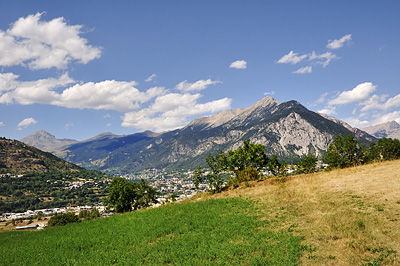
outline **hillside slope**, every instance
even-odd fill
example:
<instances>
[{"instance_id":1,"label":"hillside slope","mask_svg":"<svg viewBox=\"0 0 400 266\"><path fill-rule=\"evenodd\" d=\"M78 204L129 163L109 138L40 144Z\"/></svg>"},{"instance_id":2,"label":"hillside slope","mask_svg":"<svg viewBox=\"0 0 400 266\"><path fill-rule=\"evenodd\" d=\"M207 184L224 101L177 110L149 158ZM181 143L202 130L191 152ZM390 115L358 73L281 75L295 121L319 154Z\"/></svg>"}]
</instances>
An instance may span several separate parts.
<instances>
[{"instance_id":1,"label":"hillside slope","mask_svg":"<svg viewBox=\"0 0 400 266\"><path fill-rule=\"evenodd\" d=\"M272 226L278 231L286 230L305 237L303 244L308 246L300 261L305 265L362 265L369 262L369 265L400 265L400 170L400 160L397 160L314 174L295 176L284 183L266 181L253 184L253 187L227 191L211 198L239 197L253 199L260 203L264 211L265 219L272 221ZM201 195L203 200L211 196Z\"/></svg>"},{"instance_id":2,"label":"hillside slope","mask_svg":"<svg viewBox=\"0 0 400 266\"><path fill-rule=\"evenodd\" d=\"M44 265L57 264L61 261L66 264L105 265L113 264L150 265L170 264L175 265L299 265L383 265L400 265L400 177L398 160L315 174L293 176L285 182L273 180L251 183L247 186L213 195L207 193L199 194L185 202L87 222L36 232L4 232L0 238L0 256L6 265L18 265L35 263Z\"/></svg>"},{"instance_id":3,"label":"hillside slope","mask_svg":"<svg viewBox=\"0 0 400 266\"><path fill-rule=\"evenodd\" d=\"M108 176L98 171L87 170L71 163L65 161L52 154L45 152L16 140L0 138L0 213L9 212L23 212L27 210L50 208L51 207L64 207L70 204L84 205L99 202L107 193Z\"/></svg>"}]
</instances>

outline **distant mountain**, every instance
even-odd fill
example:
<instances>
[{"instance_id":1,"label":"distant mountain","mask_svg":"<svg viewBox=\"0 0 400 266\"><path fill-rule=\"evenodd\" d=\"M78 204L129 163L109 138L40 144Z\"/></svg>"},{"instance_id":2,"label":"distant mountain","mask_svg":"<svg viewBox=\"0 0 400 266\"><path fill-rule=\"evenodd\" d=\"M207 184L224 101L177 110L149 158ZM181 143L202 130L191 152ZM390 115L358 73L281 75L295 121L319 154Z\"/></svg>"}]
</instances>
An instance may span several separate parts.
<instances>
[{"instance_id":1,"label":"distant mountain","mask_svg":"<svg viewBox=\"0 0 400 266\"><path fill-rule=\"evenodd\" d=\"M307 109L297 101L290 101L281 103L270 97L266 97L250 107L226 111L207 117L197 118L186 126L176 130L158 134L150 132L137 133L132 135L118 136L108 134L102 135L90 140L73 144L57 152L58 155L67 160L88 168L102 170L111 173L126 174L150 168L193 169L199 165L205 165L205 158L210 152L214 154L222 150L234 149L242 145L243 140L248 139L252 142L264 144L268 155L276 154L282 159L294 161L305 155L313 154L319 156L324 154L335 135L341 134L345 136L351 133L364 142L377 140L366 133L359 135L351 127L347 128L337 121L333 121Z\"/></svg>"},{"instance_id":2,"label":"distant mountain","mask_svg":"<svg viewBox=\"0 0 400 266\"><path fill-rule=\"evenodd\" d=\"M384 138L400 139L400 125L395 121L385 123L376 125L364 128L362 129L365 131L374 136L378 138Z\"/></svg>"},{"instance_id":3,"label":"distant mountain","mask_svg":"<svg viewBox=\"0 0 400 266\"><path fill-rule=\"evenodd\" d=\"M57 139L52 135L44 130L40 130L20 140L24 143L35 147L41 150L49 152L52 152L61 148L65 146L77 143L78 141L70 139Z\"/></svg>"}]
</instances>

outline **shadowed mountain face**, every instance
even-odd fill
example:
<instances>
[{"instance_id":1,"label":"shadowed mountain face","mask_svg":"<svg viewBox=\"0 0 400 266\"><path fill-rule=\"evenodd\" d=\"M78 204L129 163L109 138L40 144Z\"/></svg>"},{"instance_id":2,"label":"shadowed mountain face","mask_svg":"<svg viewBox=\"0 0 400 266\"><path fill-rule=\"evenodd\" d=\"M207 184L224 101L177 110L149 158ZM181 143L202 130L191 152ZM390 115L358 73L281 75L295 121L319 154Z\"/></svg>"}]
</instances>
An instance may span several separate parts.
<instances>
[{"instance_id":1,"label":"shadowed mountain face","mask_svg":"<svg viewBox=\"0 0 400 266\"><path fill-rule=\"evenodd\" d=\"M354 132L336 121L333 121L307 109L296 101L291 101L280 103L269 96L249 107L226 111L207 117L197 118L186 126L180 129L159 134L148 132L138 133L125 136L118 136L110 134L103 134L89 140L71 145L54 153L67 160L82 166L112 173L125 174L151 168L192 169L200 165L205 165L205 157L210 153L215 154L222 150L224 151L237 148L247 139L256 144L260 143L266 146L267 155L277 154L283 160L294 161L305 155L313 154L319 156L323 154L336 135L341 134L345 136ZM363 132L372 140L376 139Z\"/></svg>"},{"instance_id":2,"label":"shadowed mountain face","mask_svg":"<svg viewBox=\"0 0 400 266\"><path fill-rule=\"evenodd\" d=\"M385 138L400 139L400 125L395 121L385 123L376 125L369 127L364 128L363 130L377 138Z\"/></svg>"},{"instance_id":3,"label":"shadowed mountain face","mask_svg":"<svg viewBox=\"0 0 400 266\"><path fill-rule=\"evenodd\" d=\"M35 147L41 150L49 152L53 152L65 146L74 144L78 142L78 141L70 139L56 139L55 136L54 136L47 132L43 130L40 130L20 140L24 143Z\"/></svg>"}]
</instances>

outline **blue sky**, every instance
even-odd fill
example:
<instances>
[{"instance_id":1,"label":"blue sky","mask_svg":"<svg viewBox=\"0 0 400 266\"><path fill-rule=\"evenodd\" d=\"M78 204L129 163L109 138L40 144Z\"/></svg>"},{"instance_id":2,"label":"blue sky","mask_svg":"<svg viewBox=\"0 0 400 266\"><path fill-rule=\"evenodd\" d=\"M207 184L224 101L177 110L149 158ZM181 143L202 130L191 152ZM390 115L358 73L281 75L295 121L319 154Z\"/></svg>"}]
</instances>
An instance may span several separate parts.
<instances>
[{"instance_id":1,"label":"blue sky","mask_svg":"<svg viewBox=\"0 0 400 266\"><path fill-rule=\"evenodd\" d=\"M356 128L394 120L400 123L400 15L400 1L173 1L2 1L0 3L0 136L15 139L20 139L42 128L59 138L86 139L103 132L126 134L149 130L158 132L183 126L196 117L209 115L223 110L249 106L269 95L280 101L297 100L311 110L323 112L347 122Z\"/></svg>"}]
</instances>

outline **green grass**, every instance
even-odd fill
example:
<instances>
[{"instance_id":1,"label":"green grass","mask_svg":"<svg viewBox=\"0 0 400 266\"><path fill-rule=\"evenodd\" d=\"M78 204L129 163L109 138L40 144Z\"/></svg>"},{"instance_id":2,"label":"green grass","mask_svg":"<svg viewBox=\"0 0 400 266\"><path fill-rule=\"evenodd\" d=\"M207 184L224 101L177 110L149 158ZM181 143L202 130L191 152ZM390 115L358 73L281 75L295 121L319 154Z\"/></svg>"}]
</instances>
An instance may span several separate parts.
<instances>
[{"instance_id":1,"label":"green grass","mask_svg":"<svg viewBox=\"0 0 400 266\"><path fill-rule=\"evenodd\" d=\"M192 203L174 205L115 216L109 218L68 225L64 227L51 228L36 232L7 232L1 233L0 242L0 264L5 265L160 265L168 264L173 265L297 265L299 261L301 248L300 243L302 237L294 236L288 232L274 232L270 229L271 223L257 216L258 210L254 202L238 198L225 198Z\"/></svg>"}]
</instances>

